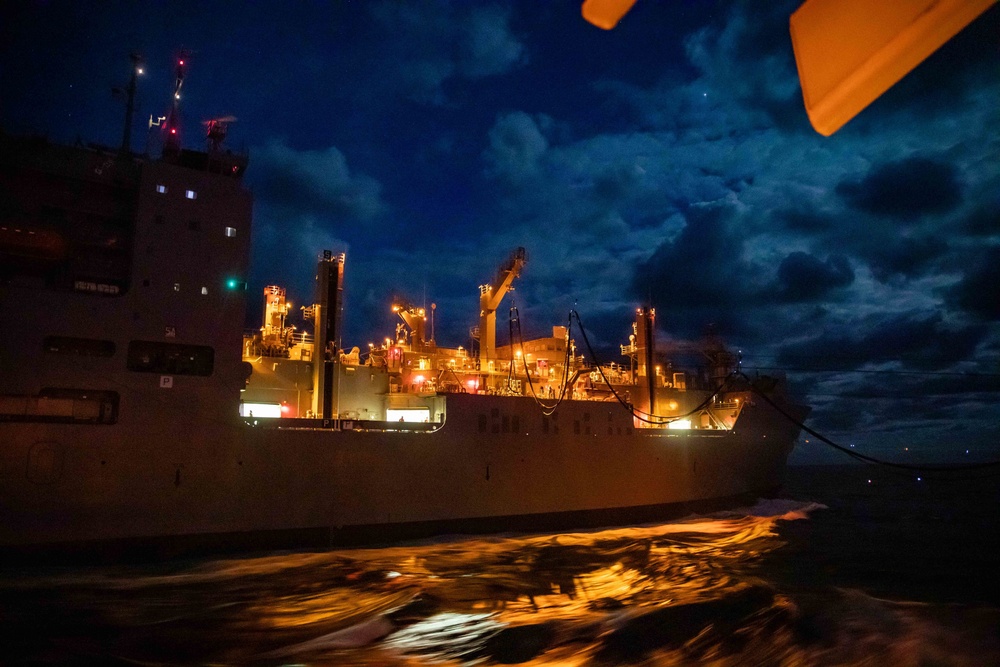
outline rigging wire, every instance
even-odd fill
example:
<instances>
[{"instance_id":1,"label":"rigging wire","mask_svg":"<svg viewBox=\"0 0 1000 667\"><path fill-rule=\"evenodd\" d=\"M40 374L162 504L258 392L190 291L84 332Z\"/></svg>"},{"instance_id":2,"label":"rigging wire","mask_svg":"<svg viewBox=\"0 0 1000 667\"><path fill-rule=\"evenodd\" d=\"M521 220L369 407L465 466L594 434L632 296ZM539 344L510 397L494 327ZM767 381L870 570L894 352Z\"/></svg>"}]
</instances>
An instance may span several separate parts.
<instances>
[{"instance_id":1,"label":"rigging wire","mask_svg":"<svg viewBox=\"0 0 1000 667\"><path fill-rule=\"evenodd\" d=\"M570 309L570 322L575 317L584 341L601 377L619 403L631 412L635 418L646 423L658 425L668 424L689 417L706 409L726 388L730 383L735 374L730 374L717 389L700 404L688 412L678 415L664 416L636 410L633 405L621 397L607 378L595 352L589 341L581 319L577 311Z\"/></svg>"},{"instance_id":2,"label":"rigging wire","mask_svg":"<svg viewBox=\"0 0 1000 667\"><path fill-rule=\"evenodd\" d=\"M647 423L662 424L689 416L707 408L710 403L730 385L734 378L742 378L747 384L750 390L766 402L781 415L795 425L824 444L854 459L865 463L902 471L928 473L956 473L995 470L1000 474L1000 460L953 465L908 464L889 461L864 454L838 444L826 436L809 427L786 411L761 389L739 368L728 375L720 387L696 408L686 414L673 417L664 417L652 414L647 417L622 398L609 381L589 340L579 314L574 310L569 311L570 328L575 318L588 351L601 377L616 399L638 419ZM526 374L528 365L524 361ZM518 331L521 326L518 320Z\"/></svg>"},{"instance_id":3,"label":"rigging wire","mask_svg":"<svg viewBox=\"0 0 1000 667\"><path fill-rule=\"evenodd\" d=\"M948 465L910 464L889 461L863 454L838 444L822 434L807 426L802 422L789 414L766 394L755 387L751 383L751 390L766 402L780 414L803 431L816 438L821 442L857 460L867 463L906 471L930 473L942 473L961 472L1000 468L1000 461L991 461L963 464ZM742 372L738 371L739 375L746 377Z\"/></svg>"},{"instance_id":4,"label":"rigging wire","mask_svg":"<svg viewBox=\"0 0 1000 667\"><path fill-rule=\"evenodd\" d=\"M570 347L568 343L568 338L571 322L571 318L568 323L567 330L567 342L565 349L563 368L563 377L561 383L561 391L554 404L548 405L539 398L535 392L524 351L524 345L519 313L515 304L510 308L509 331L509 337L513 348L515 324L517 333L518 345L520 349L522 361L529 389L532 397L541 408L544 416L551 416L565 398L568 385L569 375ZM513 361L510 368L514 367Z\"/></svg>"}]
</instances>

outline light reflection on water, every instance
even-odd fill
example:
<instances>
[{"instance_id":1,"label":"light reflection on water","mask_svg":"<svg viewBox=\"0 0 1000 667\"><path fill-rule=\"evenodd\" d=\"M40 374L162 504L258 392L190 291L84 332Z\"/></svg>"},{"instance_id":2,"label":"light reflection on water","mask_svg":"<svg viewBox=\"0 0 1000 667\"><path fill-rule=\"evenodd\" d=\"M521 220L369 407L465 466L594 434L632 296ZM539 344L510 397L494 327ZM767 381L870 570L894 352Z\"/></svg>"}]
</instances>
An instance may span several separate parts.
<instances>
[{"instance_id":1,"label":"light reflection on water","mask_svg":"<svg viewBox=\"0 0 1000 667\"><path fill-rule=\"evenodd\" d=\"M809 664L856 661L872 649L884 657L875 664L920 664L923 658L944 658L944 664L974 664L981 651L967 662L953 660L966 636L940 622L941 608L887 602L850 590L825 592L822 601L785 591L768 578L761 562L783 545L777 531L782 522L807 518L822 505L772 499L745 510L656 525L554 535L451 538L391 547L176 563L149 567L25 570L8 575L0 587L0 615L7 633L7 658L44 663L82 661L157 664L317 664L442 665L514 663L541 665L640 664ZM962 621L988 625L997 621L996 610L986 610L980 620L968 616Z\"/></svg>"}]
</instances>

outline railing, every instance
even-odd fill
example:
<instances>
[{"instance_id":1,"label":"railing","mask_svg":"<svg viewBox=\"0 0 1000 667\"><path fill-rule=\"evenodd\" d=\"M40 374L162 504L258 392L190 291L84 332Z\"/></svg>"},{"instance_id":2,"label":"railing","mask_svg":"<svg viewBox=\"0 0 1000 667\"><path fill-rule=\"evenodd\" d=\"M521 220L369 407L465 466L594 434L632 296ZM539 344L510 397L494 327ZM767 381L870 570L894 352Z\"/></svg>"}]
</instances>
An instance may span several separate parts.
<instances>
[{"instance_id":1,"label":"railing","mask_svg":"<svg viewBox=\"0 0 1000 667\"><path fill-rule=\"evenodd\" d=\"M414 422L398 422L352 419L281 418L243 417L243 421L248 426L256 428L273 429L298 429L348 431L405 432L432 433L443 427L444 423Z\"/></svg>"}]
</instances>

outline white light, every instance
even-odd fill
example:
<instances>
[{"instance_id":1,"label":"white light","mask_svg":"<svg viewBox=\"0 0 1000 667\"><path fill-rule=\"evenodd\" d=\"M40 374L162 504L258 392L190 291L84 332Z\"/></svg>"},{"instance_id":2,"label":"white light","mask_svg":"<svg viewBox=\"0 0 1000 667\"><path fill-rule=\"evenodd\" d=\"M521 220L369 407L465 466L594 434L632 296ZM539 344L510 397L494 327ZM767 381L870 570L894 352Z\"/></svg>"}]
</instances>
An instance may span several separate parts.
<instances>
[{"instance_id":1,"label":"white light","mask_svg":"<svg viewBox=\"0 0 1000 667\"><path fill-rule=\"evenodd\" d=\"M393 409L387 409L387 421L392 422L421 423L429 422L429 408L423 408Z\"/></svg>"},{"instance_id":2,"label":"white light","mask_svg":"<svg viewBox=\"0 0 1000 667\"><path fill-rule=\"evenodd\" d=\"M690 419L682 419L673 421L668 424L668 429L691 429L691 423Z\"/></svg>"},{"instance_id":3,"label":"white light","mask_svg":"<svg viewBox=\"0 0 1000 667\"><path fill-rule=\"evenodd\" d=\"M162 194L167 192L167 189L165 185L159 184L156 187L156 189L157 193L161 193Z\"/></svg>"},{"instance_id":4,"label":"white light","mask_svg":"<svg viewBox=\"0 0 1000 667\"><path fill-rule=\"evenodd\" d=\"M197 198L197 194L195 191L191 190L186 190L185 193L186 198L193 200Z\"/></svg>"},{"instance_id":5,"label":"white light","mask_svg":"<svg viewBox=\"0 0 1000 667\"><path fill-rule=\"evenodd\" d=\"M144 72L143 68L139 67L141 68L137 68L137 73L141 75L145 73Z\"/></svg>"},{"instance_id":6,"label":"white light","mask_svg":"<svg viewBox=\"0 0 1000 667\"><path fill-rule=\"evenodd\" d=\"M240 416L247 417L251 416L256 417L280 418L282 416L281 411L281 405L276 403L255 403L247 402L240 405Z\"/></svg>"},{"instance_id":7,"label":"white light","mask_svg":"<svg viewBox=\"0 0 1000 667\"><path fill-rule=\"evenodd\" d=\"M225 227L225 236L231 238L236 236L236 229L233 227L227 227L229 226Z\"/></svg>"}]
</instances>

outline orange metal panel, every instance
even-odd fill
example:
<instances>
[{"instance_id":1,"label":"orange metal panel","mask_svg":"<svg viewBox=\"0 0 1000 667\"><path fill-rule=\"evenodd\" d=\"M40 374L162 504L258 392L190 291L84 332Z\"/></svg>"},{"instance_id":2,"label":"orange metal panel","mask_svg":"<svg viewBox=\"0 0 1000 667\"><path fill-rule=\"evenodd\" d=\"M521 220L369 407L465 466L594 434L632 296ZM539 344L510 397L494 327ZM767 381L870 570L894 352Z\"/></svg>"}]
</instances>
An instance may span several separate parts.
<instances>
[{"instance_id":1,"label":"orange metal panel","mask_svg":"<svg viewBox=\"0 0 1000 667\"><path fill-rule=\"evenodd\" d=\"M831 135L943 44L998 0L808 0L790 18L790 31L806 109L812 125L821 135Z\"/></svg>"},{"instance_id":2,"label":"orange metal panel","mask_svg":"<svg viewBox=\"0 0 1000 667\"><path fill-rule=\"evenodd\" d=\"M584 19L596 26L606 30L611 30L630 9L635 4L636 0L584 0L582 7L582 14Z\"/></svg>"}]
</instances>

